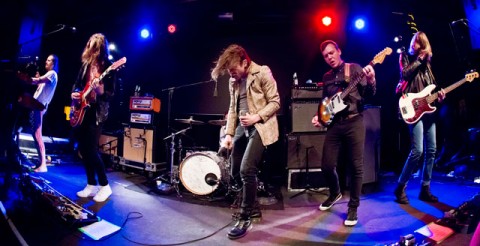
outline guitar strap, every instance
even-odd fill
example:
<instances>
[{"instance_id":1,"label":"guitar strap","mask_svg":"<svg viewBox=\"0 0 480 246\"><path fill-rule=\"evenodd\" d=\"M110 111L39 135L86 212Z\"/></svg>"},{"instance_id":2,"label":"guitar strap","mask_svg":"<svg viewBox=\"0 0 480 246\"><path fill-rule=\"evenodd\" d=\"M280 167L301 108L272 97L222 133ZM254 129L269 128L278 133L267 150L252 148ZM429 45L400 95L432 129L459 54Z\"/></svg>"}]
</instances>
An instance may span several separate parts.
<instances>
[{"instance_id":1,"label":"guitar strap","mask_svg":"<svg viewBox=\"0 0 480 246\"><path fill-rule=\"evenodd\" d=\"M349 83L351 78L350 77L350 65L352 64L348 63L345 63L344 72L345 81L348 83Z\"/></svg>"}]
</instances>

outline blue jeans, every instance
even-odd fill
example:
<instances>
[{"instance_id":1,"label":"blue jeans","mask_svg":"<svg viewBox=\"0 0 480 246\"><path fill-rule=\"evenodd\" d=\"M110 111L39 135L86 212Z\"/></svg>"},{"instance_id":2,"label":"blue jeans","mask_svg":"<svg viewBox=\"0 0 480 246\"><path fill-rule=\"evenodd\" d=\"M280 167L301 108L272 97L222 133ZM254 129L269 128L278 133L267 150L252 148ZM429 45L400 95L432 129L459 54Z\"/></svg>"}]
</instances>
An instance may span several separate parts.
<instances>
[{"instance_id":1,"label":"blue jeans","mask_svg":"<svg viewBox=\"0 0 480 246\"><path fill-rule=\"evenodd\" d=\"M409 125L411 140L411 147L410 152L398 181L401 184L407 184L412 174L419 165L423 153L424 155L424 160L421 174L422 180L422 185L429 185L431 180L433 167L436 153L436 127L433 114L425 114L418 122L412 125Z\"/></svg>"},{"instance_id":2,"label":"blue jeans","mask_svg":"<svg viewBox=\"0 0 480 246\"><path fill-rule=\"evenodd\" d=\"M238 177L239 175L243 184L242 197L241 212L248 214L253 208L256 200L257 190L257 174L265 148L258 133L254 127L248 127L249 136L247 137L245 133L245 128L239 125L236 129L235 135L233 138L233 147L231 155L231 163L233 180L238 181Z\"/></svg>"}]
</instances>

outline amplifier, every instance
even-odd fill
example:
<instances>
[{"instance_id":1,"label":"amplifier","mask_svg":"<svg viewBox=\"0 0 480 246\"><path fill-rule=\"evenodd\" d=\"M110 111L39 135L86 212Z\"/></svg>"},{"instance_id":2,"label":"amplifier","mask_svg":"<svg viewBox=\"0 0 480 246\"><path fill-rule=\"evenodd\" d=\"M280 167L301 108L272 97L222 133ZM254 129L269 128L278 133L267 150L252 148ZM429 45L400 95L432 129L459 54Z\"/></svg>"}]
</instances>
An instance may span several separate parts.
<instances>
[{"instance_id":1,"label":"amplifier","mask_svg":"<svg viewBox=\"0 0 480 246\"><path fill-rule=\"evenodd\" d=\"M322 87L318 87L314 86L316 87L300 87L292 88L291 94L291 98L294 100L299 99L321 99L323 96L323 91Z\"/></svg>"},{"instance_id":2,"label":"amplifier","mask_svg":"<svg viewBox=\"0 0 480 246\"><path fill-rule=\"evenodd\" d=\"M291 107L291 122L292 120L291 128L291 132L299 132L297 133L306 132L322 132L326 131L326 127L315 127L311 122L312 118L317 112L320 101L295 101L297 102L292 102Z\"/></svg>"},{"instance_id":3,"label":"amplifier","mask_svg":"<svg viewBox=\"0 0 480 246\"><path fill-rule=\"evenodd\" d=\"M160 112L160 109L161 103L159 99L152 97L130 97L130 110L131 110L152 111L158 113Z\"/></svg>"},{"instance_id":4,"label":"amplifier","mask_svg":"<svg viewBox=\"0 0 480 246\"><path fill-rule=\"evenodd\" d=\"M154 115L151 113L145 113L135 112L131 112L130 115L130 123L147 124L154 124L153 119L154 119Z\"/></svg>"}]
</instances>

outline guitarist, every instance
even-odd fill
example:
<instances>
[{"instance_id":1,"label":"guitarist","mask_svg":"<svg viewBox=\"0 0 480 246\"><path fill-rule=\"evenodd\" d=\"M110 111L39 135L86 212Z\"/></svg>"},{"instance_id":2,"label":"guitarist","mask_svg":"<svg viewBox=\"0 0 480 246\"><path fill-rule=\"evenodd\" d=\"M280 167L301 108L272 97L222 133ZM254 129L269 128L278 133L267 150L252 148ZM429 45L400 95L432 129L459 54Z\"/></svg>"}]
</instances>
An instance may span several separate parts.
<instances>
[{"instance_id":1,"label":"guitarist","mask_svg":"<svg viewBox=\"0 0 480 246\"><path fill-rule=\"evenodd\" d=\"M397 202L401 204L408 204L409 201L406 195L405 190L408 181L418 165L422 154L425 156L422 171L422 183L419 199L423 201L432 202L437 202L439 199L430 192L430 184L436 151L436 127L433 114L425 114L419 121L414 124L408 125L410 134L411 144L410 153L405 163L402 171L398 180L398 184L394 192ZM430 64L432 55L432 49L428 39L424 32L419 31L412 37L409 49L409 55L404 52L400 54L399 62L401 75L405 82L402 93L416 93L420 92L427 86L431 84L435 84L435 79L432 73ZM445 93L439 90L439 102L445 98Z\"/></svg>"},{"instance_id":2,"label":"guitarist","mask_svg":"<svg viewBox=\"0 0 480 246\"><path fill-rule=\"evenodd\" d=\"M358 85L345 97L345 102L348 106L346 109L336 114L331 124L328 126L324 143L322 159L322 168L329 188L330 194L327 200L320 205L319 209L323 211L330 209L334 203L342 198L336 167L340 156L340 149L344 149L348 151L348 168L351 168L351 177L350 200L348 204L348 211L344 226L354 226L357 222L357 209L360 203L360 194L362 186L363 172L363 159L365 135L365 128L361 112L363 98L375 94L376 88L375 72L372 66L369 65L362 69L360 65L352 63L346 64L341 57L342 53L336 42L330 40L326 40L319 46L325 61L332 69L323 75L324 86L323 90L327 97L331 97L339 91L347 87L351 77L363 73L365 75ZM322 126L317 115L312 118L312 124L317 127Z\"/></svg>"},{"instance_id":3,"label":"guitarist","mask_svg":"<svg viewBox=\"0 0 480 246\"><path fill-rule=\"evenodd\" d=\"M81 57L82 61L82 65L75 83L71 95L72 100L81 100L80 93L85 87L92 86L92 90L87 97L90 106L86 108L85 114L83 120L80 125L74 128L74 134L78 143L78 147L86 170L87 180L87 184L83 190L77 192L77 196L82 197L93 197L94 202L104 202L112 193L107 177L104 163L100 157L98 151L98 143L101 133L103 124L106 120L108 115L109 103L114 93L115 81L115 77L110 74L99 81L97 78L112 64L108 59L109 52L108 49L108 43L106 37L100 33L96 33L91 36L85 47Z\"/></svg>"}]
</instances>

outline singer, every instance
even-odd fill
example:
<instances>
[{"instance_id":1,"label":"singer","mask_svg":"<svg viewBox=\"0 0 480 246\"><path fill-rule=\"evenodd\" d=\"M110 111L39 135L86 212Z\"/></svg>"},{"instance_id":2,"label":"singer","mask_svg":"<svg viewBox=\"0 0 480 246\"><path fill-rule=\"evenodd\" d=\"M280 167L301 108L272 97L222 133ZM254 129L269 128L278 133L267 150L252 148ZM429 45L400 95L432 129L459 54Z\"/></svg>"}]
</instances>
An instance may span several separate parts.
<instances>
[{"instance_id":1,"label":"singer","mask_svg":"<svg viewBox=\"0 0 480 246\"><path fill-rule=\"evenodd\" d=\"M255 207L257 191L257 175L259 166L266 146L278 141L279 133L276 112L280 107L280 99L276 82L269 67L256 64L250 58L244 48L234 43L225 49L218 59L211 73L212 79L217 81L218 77L226 73L230 75L229 85L230 101L226 126L226 135L221 146L232 150L231 157L231 169L234 182L243 183L242 199L239 219L233 228L227 234L230 239L242 238L252 226L252 219L261 219L261 211ZM240 116L240 111L247 112L244 116ZM238 179L239 173L241 180Z\"/></svg>"}]
</instances>

